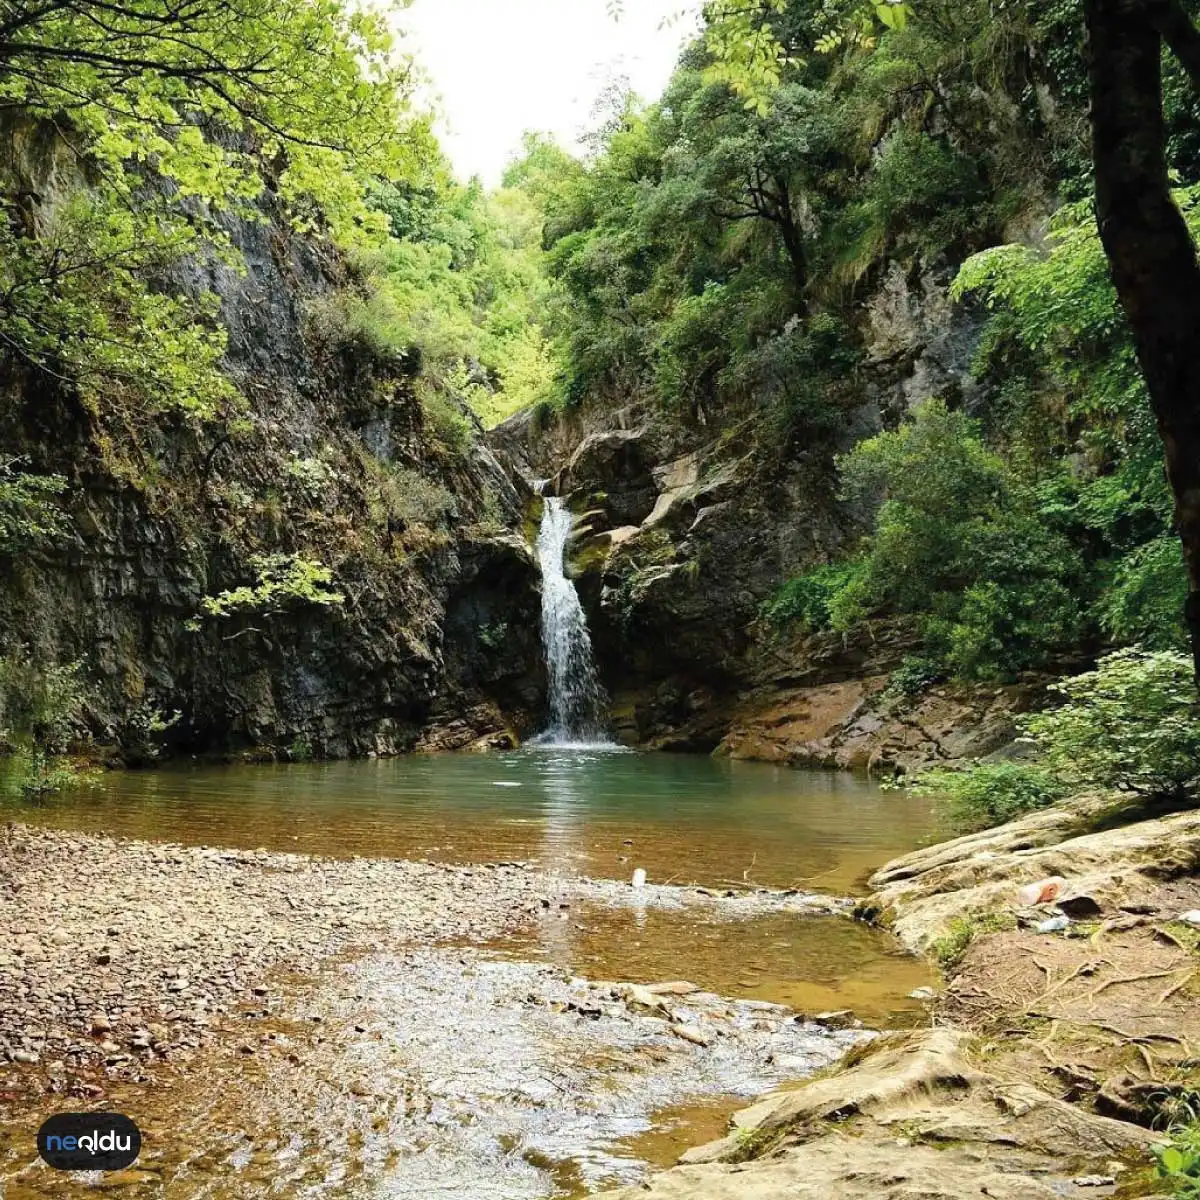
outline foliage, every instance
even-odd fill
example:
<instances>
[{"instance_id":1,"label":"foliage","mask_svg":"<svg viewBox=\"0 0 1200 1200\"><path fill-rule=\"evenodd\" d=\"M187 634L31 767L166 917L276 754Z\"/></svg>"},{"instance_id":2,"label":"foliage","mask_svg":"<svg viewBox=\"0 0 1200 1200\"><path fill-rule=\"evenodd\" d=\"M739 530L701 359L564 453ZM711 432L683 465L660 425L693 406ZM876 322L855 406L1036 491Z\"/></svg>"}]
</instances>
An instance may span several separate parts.
<instances>
[{"instance_id":1,"label":"foliage","mask_svg":"<svg viewBox=\"0 0 1200 1200\"><path fill-rule=\"evenodd\" d=\"M441 484L410 468L396 467L391 469L383 483L382 490L389 509L389 516L408 524L421 524L434 528L449 522L457 515L457 503L452 493Z\"/></svg>"},{"instance_id":2,"label":"foliage","mask_svg":"<svg viewBox=\"0 0 1200 1200\"><path fill-rule=\"evenodd\" d=\"M366 203L365 178L402 176L428 155L430 140L424 119L408 117L409 66L395 55L384 15L335 1L269 0L247 8L226 2L129 4L74 0L15 0L0 19L5 48L0 87L15 147L0 239L0 340L9 363L79 388L87 404L175 407L206 418L233 404L233 389L218 367L226 345L211 296L174 294L152 284L184 256L213 257L238 265L219 215L232 212L254 219L268 174L295 227L354 246L380 237L384 222ZM43 198L24 173L56 179L56 193Z\"/></svg>"},{"instance_id":3,"label":"foliage","mask_svg":"<svg viewBox=\"0 0 1200 1200\"><path fill-rule=\"evenodd\" d=\"M49 666L38 663L26 649L20 649L0 658L0 796L17 799L39 796L91 781L87 772L63 756L81 732L86 693L79 662Z\"/></svg>"},{"instance_id":4,"label":"foliage","mask_svg":"<svg viewBox=\"0 0 1200 1200\"><path fill-rule=\"evenodd\" d=\"M952 824L965 832L988 828L1008 822L1026 813L1048 807L1066 796L1068 789L1056 776L1039 765L1001 761L991 762L981 761L950 769L939 768L922 772L908 782L909 788L934 795L944 806Z\"/></svg>"},{"instance_id":5,"label":"foliage","mask_svg":"<svg viewBox=\"0 0 1200 1200\"><path fill-rule=\"evenodd\" d=\"M1171 532L1130 550L1117 564L1110 587L1101 602L1100 618L1103 629L1117 643L1136 643L1153 650L1181 648L1187 644L1187 633L1183 618L1188 591L1188 584L1180 539Z\"/></svg>"},{"instance_id":6,"label":"foliage","mask_svg":"<svg viewBox=\"0 0 1200 1200\"><path fill-rule=\"evenodd\" d=\"M1061 707L1023 719L1023 729L1039 749L1043 768L1066 787L1109 787L1146 796L1178 799L1195 793L1200 781L1200 700L1196 694L1193 661L1184 654L1166 651L1150 652L1135 648L1118 651L1103 658L1094 671L1061 681L1051 689L1064 699Z\"/></svg>"},{"instance_id":7,"label":"foliage","mask_svg":"<svg viewBox=\"0 0 1200 1200\"><path fill-rule=\"evenodd\" d=\"M202 611L210 617L223 619L240 614L251 613L269 616L280 613L292 605L341 606L346 598L340 593L330 590L333 574L329 568L299 554L276 554L254 555L250 562L256 573L256 582L204 598L201 602Z\"/></svg>"},{"instance_id":8,"label":"foliage","mask_svg":"<svg viewBox=\"0 0 1200 1200\"><path fill-rule=\"evenodd\" d=\"M1015 928L1015 919L1011 913L970 911L964 916L953 918L944 933L932 942L930 949L931 954L940 967L947 972L959 965L969 948L980 935L1008 930Z\"/></svg>"},{"instance_id":9,"label":"foliage","mask_svg":"<svg viewBox=\"0 0 1200 1200\"><path fill-rule=\"evenodd\" d=\"M10 746L31 742L52 755L64 753L77 733L86 696L85 687L81 676L82 664L78 661L60 665L45 665L38 662L23 648L0 657L0 742Z\"/></svg>"},{"instance_id":10,"label":"foliage","mask_svg":"<svg viewBox=\"0 0 1200 1200\"><path fill-rule=\"evenodd\" d=\"M65 758L48 754L37 746L21 745L0 759L0 797L12 800L31 800L71 788L92 785L95 781L94 773Z\"/></svg>"},{"instance_id":11,"label":"foliage","mask_svg":"<svg viewBox=\"0 0 1200 1200\"><path fill-rule=\"evenodd\" d=\"M390 236L356 256L361 285L318 307L317 315L340 339L357 341L382 358L419 355L425 380L434 387L458 389L488 426L552 396L558 359L541 322L549 291L541 249L544 174L563 152L536 138L526 138L525 156L508 170L505 187L488 195L475 181L465 186L454 183L444 162L434 160L417 180L375 186L370 202L386 220Z\"/></svg>"},{"instance_id":12,"label":"foliage","mask_svg":"<svg viewBox=\"0 0 1200 1200\"><path fill-rule=\"evenodd\" d=\"M848 563L821 566L784 584L763 606L762 615L766 621L777 628L798 625L809 633L829 628L839 621L838 605L842 597L852 593L865 572L865 564L857 562Z\"/></svg>"},{"instance_id":13,"label":"foliage","mask_svg":"<svg viewBox=\"0 0 1200 1200\"><path fill-rule=\"evenodd\" d=\"M1170 1185L1172 1195L1190 1200L1200 1199L1200 1121L1194 1121L1189 1124L1182 1124L1170 1129L1170 1141L1154 1148L1158 1175Z\"/></svg>"},{"instance_id":14,"label":"foliage","mask_svg":"<svg viewBox=\"0 0 1200 1200\"><path fill-rule=\"evenodd\" d=\"M832 628L845 630L874 613L914 614L922 619L928 655L950 672L969 678L1006 676L1043 662L1056 649L1070 645L1079 632L1080 612L1071 585L1082 569L1076 550L1038 511L1035 496L999 456L985 447L976 423L935 400L921 407L909 424L861 443L841 464L846 498L863 506L878 506L863 558L851 568L829 569L816 583L831 590L820 601ZM802 579L791 585L802 595L814 585Z\"/></svg>"},{"instance_id":15,"label":"foliage","mask_svg":"<svg viewBox=\"0 0 1200 1200\"><path fill-rule=\"evenodd\" d=\"M16 470L19 460L0 461L0 555L10 555L52 542L62 536L66 530L64 514L55 502L65 489L67 481L60 475L38 475Z\"/></svg>"},{"instance_id":16,"label":"foliage","mask_svg":"<svg viewBox=\"0 0 1200 1200\"><path fill-rule=\"evenodd\" d=\"M943 679L944 675L940 664L930 659L911 655L905 657L898 668L893 672L882 695L889 698L909 698L918 696Z\"/></svg>"},{"instance_id":17,"label":"foliage","mask_svg":"<svg viewBox=\"0 0 1200 1200\"><path fill-rule=\"evenodd\" d=\"M949 971L960 963L976 936L975 926L968 918L957 917L952 919L947 930L933 942L930 949L933 957L943 970Z\"/></svg>"}]
</instances>

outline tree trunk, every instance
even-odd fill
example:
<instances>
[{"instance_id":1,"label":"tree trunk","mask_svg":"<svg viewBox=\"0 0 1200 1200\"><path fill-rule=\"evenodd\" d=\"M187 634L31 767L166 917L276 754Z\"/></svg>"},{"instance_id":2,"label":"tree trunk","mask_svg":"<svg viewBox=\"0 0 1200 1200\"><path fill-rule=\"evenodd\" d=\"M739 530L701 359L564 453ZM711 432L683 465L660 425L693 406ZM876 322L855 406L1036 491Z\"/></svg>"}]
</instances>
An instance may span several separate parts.
<instances>
[{"instance_id":1,"label":"tree trunk","mask_svg":"<svg viewBox=\"0 0 1200 1200\"><path fill-rule=\"evenodd\" d=\"M808 275L804 236L793 214L790 193L785 180L777 179L776 184L779 192L777 221L785 248L791 264L797 311L802 316L807 315L807 295Z\"/></svg>"},{"instance_id":2,"label":"tree trunk","mask_svg":"<svg viewBox=\"0 0 1200 1200\"><path fill-rule=\"evenodd\" d=\"M1133 331L1137 352L1164 445L1168 476L1175 495L1177 521L1191 584L1186 616L1200 683L1200 266L1189 231L1169 192L1162 99L1161 40L1141 0L1085 0L1091 96L1091 116L1099 229L1116 289Z\"/></svg>"}]
</instances>

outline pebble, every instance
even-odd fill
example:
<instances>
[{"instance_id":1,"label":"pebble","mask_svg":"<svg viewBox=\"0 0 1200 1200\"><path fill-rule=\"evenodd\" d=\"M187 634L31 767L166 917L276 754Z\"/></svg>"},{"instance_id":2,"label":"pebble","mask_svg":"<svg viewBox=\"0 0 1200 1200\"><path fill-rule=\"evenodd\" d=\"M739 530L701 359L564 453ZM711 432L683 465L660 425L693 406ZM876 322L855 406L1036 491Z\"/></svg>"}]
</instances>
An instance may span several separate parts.
<instances>
[{"instance_id":1,"label":"pebble","mask_svg":"<svg viewBox=\"0 0 1200 1200\"><path fill-rule=\"evenodd\" d=\"M1192 910L1181 915L1180 920L1195 927L1200 927L1200 910Z\"/></svg>"}]
</instances>

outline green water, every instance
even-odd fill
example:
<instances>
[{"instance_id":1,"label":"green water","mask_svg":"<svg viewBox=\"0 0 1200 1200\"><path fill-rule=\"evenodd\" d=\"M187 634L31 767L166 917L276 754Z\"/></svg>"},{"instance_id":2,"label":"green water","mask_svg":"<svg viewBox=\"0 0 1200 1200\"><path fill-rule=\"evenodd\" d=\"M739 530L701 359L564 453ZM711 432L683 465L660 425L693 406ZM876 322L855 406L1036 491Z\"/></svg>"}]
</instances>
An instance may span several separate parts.
<instances>
[{"instance_id":1,"label":"green water","mask_svg":"<svg viewBox=\"0 0 1200 1200\"><path fill-rule=\"evenodd\" d=\"M486 755L447 755L309 765L202 767L108 774L97 788L55 799L22 819L65 828L190 844L290 850L330 856L360 855L462 862L524 859L552 869L620 879L643 866L652 881L714 885L728 881L851 891L888 858L918 846L931 834L929 803L845 774L809 772L697 756L545 750Z\"/></svg>"}]
</instances>

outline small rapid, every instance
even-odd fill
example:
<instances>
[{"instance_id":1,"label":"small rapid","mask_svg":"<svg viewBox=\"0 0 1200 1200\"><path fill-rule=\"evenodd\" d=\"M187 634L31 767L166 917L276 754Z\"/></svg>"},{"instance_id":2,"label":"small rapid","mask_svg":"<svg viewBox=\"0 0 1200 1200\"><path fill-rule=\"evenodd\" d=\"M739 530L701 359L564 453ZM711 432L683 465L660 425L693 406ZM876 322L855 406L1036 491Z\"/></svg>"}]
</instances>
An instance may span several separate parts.
<instances>
[{"instance_id":1,"label":"small rapid","mask_svg":"<svg viewBox=\"0 0 1200 1200\"><path fill-rule=\"evenodd\" d=\"M574 584L566 573L566 547L572 531L572 515L560 498L551 496L545 499L545 511L536 544L543 581L542 637L549 675L549 725L533 744L563 748L593 749L612 745L604 730L605 694L598 677L587 619Z\"/></svg>"}]
</instances>

